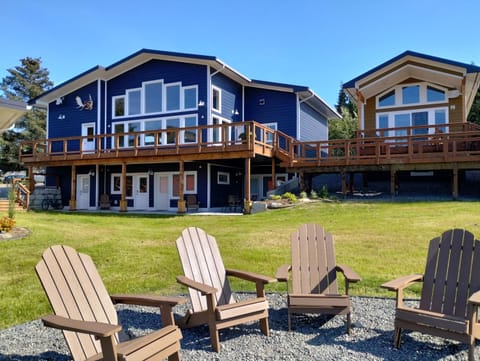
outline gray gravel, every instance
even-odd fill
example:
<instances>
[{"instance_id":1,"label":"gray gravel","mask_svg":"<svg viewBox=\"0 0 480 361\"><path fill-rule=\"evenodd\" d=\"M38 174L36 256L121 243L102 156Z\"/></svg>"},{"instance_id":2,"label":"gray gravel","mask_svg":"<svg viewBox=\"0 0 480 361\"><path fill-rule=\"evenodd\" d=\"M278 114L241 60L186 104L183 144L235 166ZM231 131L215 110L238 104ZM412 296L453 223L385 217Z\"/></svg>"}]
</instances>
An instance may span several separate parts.
<instances>
[{"instance_id":1,"label":"gray gravel","mask_svg":"<svg viewBox=\"0 0 480 361\"><path fill-rule=\"evenodd\" d=\"M285 295L269 293L271 334L269 338L260 333L257 323L247 324L221 331L220 335L222 351L217 354L211 350L207 326L183 331L182 360L233 360L366 360L467 360L467 346L456 342L411 332L404 332L402 348L398 349L393 348L393 333L394 299L353 297L353 316L354 327L350 336L346 334L345 316L330 317L314 315L298 315L293 317L292 332L287 332L287 316ZM43 327L40 320L35 321L0 331L0 360L36 361L45 360L65 361L70 359L67 347L60 331ZM155 329L161 323L157 309L122 305L117 308L122 324L129 334L137 336ZM176 315L180 316L185 312L186 306L175 308ZM480 360L480 347L476 347L476 359ZM242 294L238 297L250 296Z\"/></svg>"}]
</instances>

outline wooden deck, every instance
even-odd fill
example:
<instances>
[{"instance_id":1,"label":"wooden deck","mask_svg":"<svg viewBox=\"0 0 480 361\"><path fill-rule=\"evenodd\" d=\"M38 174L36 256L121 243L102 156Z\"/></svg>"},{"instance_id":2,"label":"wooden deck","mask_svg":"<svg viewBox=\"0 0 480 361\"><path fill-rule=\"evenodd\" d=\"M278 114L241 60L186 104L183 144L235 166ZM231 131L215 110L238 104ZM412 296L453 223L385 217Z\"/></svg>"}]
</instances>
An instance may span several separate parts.
<instances>
[{"instance_id":1,"label":"wooden deck","mask_svg":"<svg viewBox=\"0 0 480 361\"><path fill-rule=\"evenodd\" d=\"M471 169L480 169L480 128L470 123L454 123L429 126L383 129L372 130L368 133L359 132L356 138L347 140L300 142L279 131L275 131L254 121L186 128L114 134L98 135L91 137L73 137L23 142L20 146L20 159L26 166L55 166L97 164L126 164L245 158L253 158L258 155L278 159L280 165L292 172L322 173L343 172L356 172L393 169L400 170ZM94 144L93 148L84 148L87 143ZM162 133L168 133L168 138L162 137ZM166 144L161 144L162 140L168 139ZM238 134L247 134L241 138Z\"/></svg>"}]
</instances>

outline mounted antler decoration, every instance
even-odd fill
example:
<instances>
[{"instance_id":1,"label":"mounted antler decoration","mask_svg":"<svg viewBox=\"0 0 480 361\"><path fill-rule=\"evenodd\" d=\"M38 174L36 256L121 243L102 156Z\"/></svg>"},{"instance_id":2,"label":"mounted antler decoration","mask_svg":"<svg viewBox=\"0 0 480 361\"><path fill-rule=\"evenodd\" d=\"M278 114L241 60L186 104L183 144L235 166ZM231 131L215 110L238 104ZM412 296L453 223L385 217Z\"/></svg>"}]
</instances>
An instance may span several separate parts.
<instances>
[{"instance_id":1,"label":"mounted antler decoration","mask_svg":"<svg viewBox=\"0 0 480 361\"><path fill-rule=\"evenodd\" d=\"M80 96L76 96L75 100L76 100L77 105L77 109L86 110L92 110L94 104L91 95L89 95L89 100L88 100L85 102L83 102Z\"/></svg>"}]
</instances>

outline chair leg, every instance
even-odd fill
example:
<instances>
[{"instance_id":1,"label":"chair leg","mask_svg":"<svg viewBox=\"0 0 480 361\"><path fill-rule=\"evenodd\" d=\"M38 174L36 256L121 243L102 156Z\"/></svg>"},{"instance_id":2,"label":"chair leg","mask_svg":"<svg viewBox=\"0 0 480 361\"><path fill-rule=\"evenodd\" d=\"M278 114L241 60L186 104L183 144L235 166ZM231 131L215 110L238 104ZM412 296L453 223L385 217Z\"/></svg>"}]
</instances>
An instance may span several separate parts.
<instances>
[{"instance_id":1,"label":"chair leg","mask_svg":"<svg viewBox=\"0 0 480 361\"><path fill-rule=\"evenodd\" d=\"M476 344L474 336L473 338L472 336L470 342L469 346L468 361L475 361L474 355L475 345Z\"/></svg>"},{"instance_id":2,"label":"chair leg","mask_svg":"<svg viewBox=\"0 0 480 361\"><path fill-rule=\"evenodd\" d=\"M261 319L260 320L260 327L261 331L264 335L269 336L269 328L268 317Z\"/></svg>"},{"instance_id":3,"label":"chair leg","mask_svg":"<svg viewBox=\"0 0 480 361\"><path fill-rule=\"evenodd\" d=\"M396 327L394 333L394 347L399 348L400 348L401 342L401 333L402 329L398 327Z\"/></svg>"},{"instance_id":4,"label":"chair leg","mask_svg":"<svg viewBox=\"0 0 480 361\"><path fill-rule=\"evenodd\" d=\"M220 352L220 341L219 332L214 325L209 325L211 342L211 345L215 352Z\"/></svg>"},{"instance_id":5,"label":"chair leg","mask_svg":"<svg viewBox=\"0 0 480 361\"><path fill-rule=\"evenodd\" d=\"M180 351L177 351L177 352L173 354L168 357L168 361L181 361L181 358Z\"/></svg>"},{"instance_id":6,"label":"chair leg","mask_svg":"<svg viewBox=\"0 0 480 361\"><path fill-rule=\"evenodd\" d=\"M291 331L291 314L289 310L288 313L288 331Z\"/></svg>"},{"instance_id":7,"label":"chair leg","mask_svg":"<svg viewBox=\"0 0 480 361\"><path fill-rule=\"evenodd\" d=\"M347 334L350 335L351 333L351 315L350 311L347 315Z\"/></svg>"}]
</instances>

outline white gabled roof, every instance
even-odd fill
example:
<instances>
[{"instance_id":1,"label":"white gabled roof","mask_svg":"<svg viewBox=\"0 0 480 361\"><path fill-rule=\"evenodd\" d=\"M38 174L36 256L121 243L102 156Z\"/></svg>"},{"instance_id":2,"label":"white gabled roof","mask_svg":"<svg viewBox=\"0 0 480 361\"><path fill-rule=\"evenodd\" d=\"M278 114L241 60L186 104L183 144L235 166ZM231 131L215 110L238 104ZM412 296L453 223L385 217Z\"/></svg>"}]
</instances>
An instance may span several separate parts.
<instances>
[{"instance_id":1,"label":"white gabled roof","mask_svg":"<svg viewBox=\"0 0 480 361\"><path fill-rule=\"evenodd\" d=\"M28 109L26 103L0 98L0 133L9 129L14 125L14 123L26 113Z\"/></svg>"}]
</instances>

